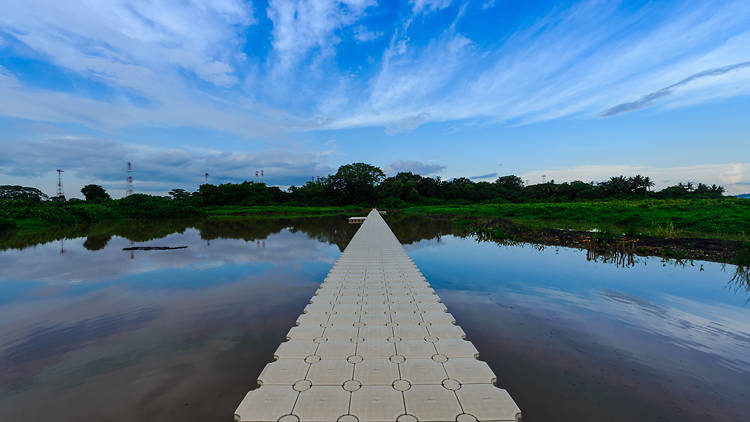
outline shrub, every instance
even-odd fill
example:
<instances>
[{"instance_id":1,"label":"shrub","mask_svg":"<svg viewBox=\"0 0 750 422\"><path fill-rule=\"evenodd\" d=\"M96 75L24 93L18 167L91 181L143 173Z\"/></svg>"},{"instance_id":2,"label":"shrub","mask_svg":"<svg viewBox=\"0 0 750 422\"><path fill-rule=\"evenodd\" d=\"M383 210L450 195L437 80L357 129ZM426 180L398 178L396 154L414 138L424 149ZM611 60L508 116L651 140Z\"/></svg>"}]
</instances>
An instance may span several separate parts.
<instances>
[{"instance_id":1,"label":"shrub","mask_svg":"<svg viewBox=\"0 0 750 422\"><path fill-rule=\"evenodd\" d=\"M0 232L3 232L15 229L17 228L17 225L15 221L9 218L0 216Z\"/></svg>"}]
</instances>

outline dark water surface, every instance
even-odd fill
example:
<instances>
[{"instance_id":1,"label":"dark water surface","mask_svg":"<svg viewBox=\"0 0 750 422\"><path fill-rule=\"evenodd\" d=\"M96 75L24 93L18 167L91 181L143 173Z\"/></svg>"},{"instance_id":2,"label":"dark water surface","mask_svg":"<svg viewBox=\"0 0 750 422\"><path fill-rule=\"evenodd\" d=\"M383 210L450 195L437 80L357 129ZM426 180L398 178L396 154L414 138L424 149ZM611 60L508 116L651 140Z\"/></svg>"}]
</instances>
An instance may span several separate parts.
<instances>
[{"instance_id":1,"label":"dark water surface","mask_svg":"<svg viewBox=\"0 0 750 422\"><path fill-rule=\"evenodd\" d=\"M6 249L0 251L0 421L230 421L235 408L267 362L357 227L339 219L253 220L191 224L177 222L146 227L127 226L55 235L35 240L3 239ZM500 386L509 390L524 412L524 421L750 421L750 294L733 266L702 262L677 265L654 258L637 258L634 266L623 268L610 263L587 261L585 251L563 248L537 248L530 245L499 245L453 234L446 223L422 220L389 221L389 224L498 377ZM182 250L126 252L121 249L132 245L189 246Z\"/></svg>"}]
</instances>

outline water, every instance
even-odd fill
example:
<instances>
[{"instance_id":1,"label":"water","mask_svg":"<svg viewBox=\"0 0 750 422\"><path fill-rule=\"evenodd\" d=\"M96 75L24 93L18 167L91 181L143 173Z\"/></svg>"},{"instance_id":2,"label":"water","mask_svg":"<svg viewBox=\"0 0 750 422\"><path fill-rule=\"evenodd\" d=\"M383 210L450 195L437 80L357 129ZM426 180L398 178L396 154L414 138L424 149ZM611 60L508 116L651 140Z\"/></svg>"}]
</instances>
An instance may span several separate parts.
<instances>
[{"instance_id":1,"label":"water","mask_svg":"<svg viewBox=\"0 0 750 422\"><path fill-rule=\"evenodd\" d=\"M54 417L59 421L227 421L321 281L356 228L342 219L314 219L293 221L241 220L193 225L181 222L142 227L122 226L50 234L37 240L3 239L1 244L26 247L0 251L0 421L20 421ZM743 421L750 412L750 292L731 280L736 268L707 262L677 265L654 258L638 258L632 267L588 261L586 252L565 248L537 248L530 245L503 246L453 234L449 224L422 220L388 221L409 252L477 348L524 411L524 421ZM123 252L133 241L136 245L189 246L181 250ZM69 239L48 241L63 235Z\"/></svg>"}]
</instances>

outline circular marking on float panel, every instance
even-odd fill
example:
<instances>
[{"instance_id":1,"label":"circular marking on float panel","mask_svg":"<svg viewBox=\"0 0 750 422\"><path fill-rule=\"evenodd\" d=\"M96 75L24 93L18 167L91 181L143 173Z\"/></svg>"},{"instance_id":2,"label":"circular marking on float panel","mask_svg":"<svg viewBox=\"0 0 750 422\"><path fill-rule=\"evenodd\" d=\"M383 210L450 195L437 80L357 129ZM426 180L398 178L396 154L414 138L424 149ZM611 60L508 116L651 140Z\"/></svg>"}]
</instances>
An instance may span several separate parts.
<instances>
[{"instance_id":1,"label":"circular marking on float panel","mask_svg":"<svg viewBox=\"0 0 750 422\"><path fill-rule=\"evenodd\" d=\"M311 388L312 384L311 381L307 380L299 380L294 383L292 387L296 391L300 392L305 391Z\"/></svg>"},{"instance_id":2,"label":"circular marking on float panel","mask_svg":"<svg viewBox=\"0 0 750 422\"><path fill-rule=\"evenodd\" d=\"M347 391L351 392L359 390L361 387L361 382L357 380L348 380L343 383L342 387Z\"/></svg>"},{"instance_id":3,"label":"circular marking on float panel","mask_svg":"<svg viewBox=\"0 0 750 422\"><path fill-rule=\"evenodd\" d=\"M304 360L306 363L311 364L318 362L322 359L321 358L319 355L309 355L305 357Z\"/></svg>"},{"instance_id":4,"label":"circular marking on float panel","mask_svg":"<svg viewBox=\"0 0 750 422\"><path fill-rule=\"evenodd\" d=\"M461 384L457 380L449 378L445 379L441 382L441 383L443 387L449 390L454 391L455 391L461 388Z\"/></svg>"},{"instance_id":5,"label":"circular marking on float panel","mask_svg":"<svg viewBox=\"0 0 750 422\"><path fill-rule=\"evenodd\" d=\"M351 364L354 364L359 363L363 361L363 357L359 355L352 355L348 357L347 358L347 362Z\"/></svg>"},{"instance_id":6,"label":"circular marking on float panel","mask_svg":"<svg viewBox=\"0 0 750 422\"><path fill-rule=\"evenodd\" d=\"M432 356L432 360L433 360L437 362L444 363L448 361L448 357L446 355L440 354L436 354Z\"/></svg>"},{"instance_id":7,"label":"circular marking on float panel","mask_svg":"<svg viewBox=\"0 0 750 422\"><path fill-rule=\"evenodd\" d=\"M410 389L411 388L411 384L408 380L398 379L400 380L395 380L392 384L392 386L395 390L400 391L406 391Z\"/></svg>"},{"instance_id":8,"label":"circular marking on float panel","mask_svg":"<svg viewBox=\"0 0 750 422\"><path fill-rule=\"evenodd\" d=\"M459 414L456 418L456 422L478 422L478 419L474 416L470 414L464 414L466 413L462 414Z\"/></svg>"},{"instance_id":9,"label":"circular marking on float panel","mask_svg":"<svg viewBox=\"0 0 750 422\"><path fill-rule=\"evenodd\" d=\"M395 354L389 357L390 362L395 363L404 363L406 359L404 356Z\"/></svg>"}]
</instances>

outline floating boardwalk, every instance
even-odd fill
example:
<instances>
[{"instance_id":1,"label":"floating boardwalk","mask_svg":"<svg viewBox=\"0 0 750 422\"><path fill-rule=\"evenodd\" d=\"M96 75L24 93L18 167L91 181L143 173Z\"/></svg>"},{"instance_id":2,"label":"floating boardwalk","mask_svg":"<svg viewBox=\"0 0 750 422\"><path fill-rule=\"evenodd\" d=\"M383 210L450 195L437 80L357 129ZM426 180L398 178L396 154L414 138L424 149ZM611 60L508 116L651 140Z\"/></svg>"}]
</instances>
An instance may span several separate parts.
<instances>
[{"instance_id":1,"label":"floating boardwalk","mask_svg":"<svg viewBox=\"0 0 750 422\"><path fill-rule=\"evenodd\" d=\"M496 377L486 363L477 359L478 352L446 309L378 212L372 210L306 308L275 353L276 360L265 367L258 379L259 388L248 393L235 411L235 420L246 422L433 422L516 421L521 419L520 410L506 391L495 386Z\"/></svg>"}]
</instances>

